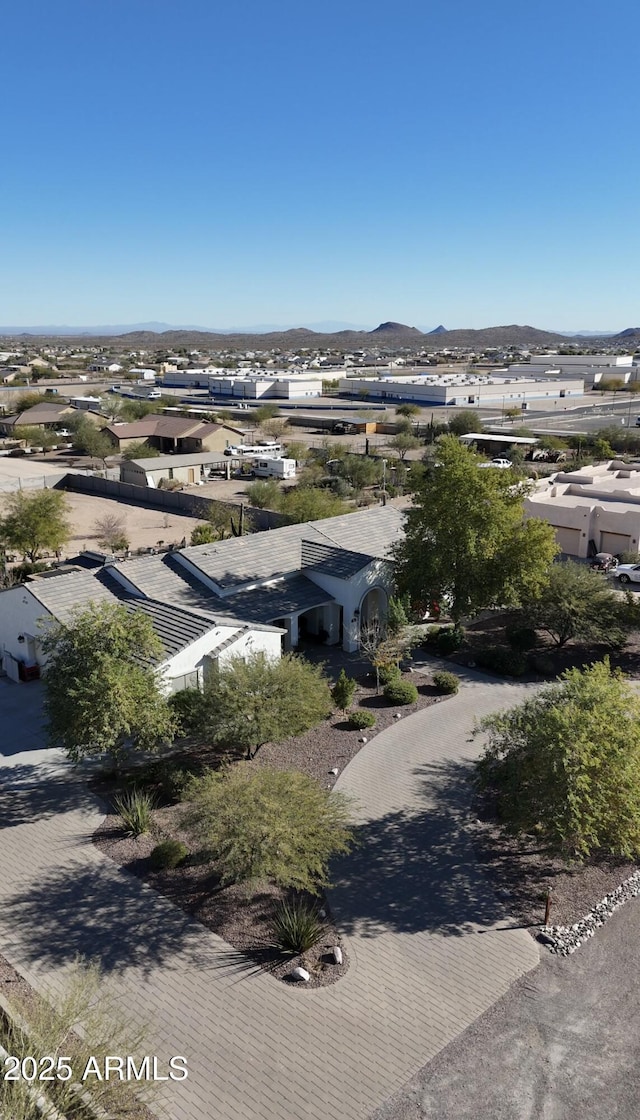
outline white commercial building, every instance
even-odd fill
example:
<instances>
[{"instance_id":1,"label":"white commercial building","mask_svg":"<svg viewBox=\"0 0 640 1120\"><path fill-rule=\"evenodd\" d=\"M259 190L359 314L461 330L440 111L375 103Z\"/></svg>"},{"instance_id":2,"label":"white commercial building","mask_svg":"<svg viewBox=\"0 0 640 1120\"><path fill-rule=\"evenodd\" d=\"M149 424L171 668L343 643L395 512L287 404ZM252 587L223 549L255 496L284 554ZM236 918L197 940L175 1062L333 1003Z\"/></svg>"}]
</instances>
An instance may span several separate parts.
<instances>
[{"instance_id":1,"label":"white commercial building","mask_svg":"<svg viewBox=\"0 0 640 1120\"><path fill-rule=\"evenodd\" d=\"M305 376L286 375L280 376L242 375L240 376L217 375L208 377L209 392L213 396L228 397L233 399L248 400L274 399L290 400L320 397L322 393L322 379Z\"/></svg>"},{"instance_id":2,"label":"white commercial building","mask_svg":"<svg viewBox=\"0 0 640 1120\"><path fill-rule=\"evenodd\" d=\"M467 374L454 374L442 376L427 373L423 376L400 376L369 378L347 378L339 380L339 394L344 397L368 398L393 403L409 402L427 406L480 406L493 405L505 408L516 406L525 407L530 402L551 403L554 399L582 397L584 390L583 379L553 379L529 377L486 377Z\"/></svg>"},{"instance_id":3,"label":"white commercial building","mask_svg":"<svg viewBox=\"0 0 640 1120\"><path fill-rule=\"evenodd\" d=\"M636 378L638 373L638 367L633 365L633 355L610 355L606 354L592 355L570 355L549 353L551 354L533 355L529 363L516 363L509 366L508 376L546 378L570 378L581 377L588 388L593 388L602 380L611 380L627 382Z\"/></svg>"}]
</instances>

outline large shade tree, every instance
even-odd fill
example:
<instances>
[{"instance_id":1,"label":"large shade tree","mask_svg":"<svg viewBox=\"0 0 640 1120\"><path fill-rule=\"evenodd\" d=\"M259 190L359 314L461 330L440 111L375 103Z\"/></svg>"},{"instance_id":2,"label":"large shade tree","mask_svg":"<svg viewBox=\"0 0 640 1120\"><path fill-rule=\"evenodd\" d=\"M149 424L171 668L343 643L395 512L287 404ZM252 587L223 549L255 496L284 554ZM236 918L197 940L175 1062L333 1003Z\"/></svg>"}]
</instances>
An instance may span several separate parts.
<instances>
[{"instance_id":1,"label":"large shade tree","mask_svg":"<svg viewBox=\"0 0 640 1120\"><path fill-rule=\"evenodd\" d=\"M546 687L519 706L486 718L480 727L489 733L488 745L479 766L481 783L496 794L500 818L512 831L537 834L553 848L571 857L603 852L635 859L640 853L640 697L606 659L587 668L566 671L559 682Z\"/></svg>"},{"instance_id":2,"label":"large shade tree","mask_svg":"<svg viewBox=\"0 0 640 1120\"><path fill-rule=\"evenodd\" d=\"M17 491L8 496L5 507L6 513L0 520L0 545L18 552L34 564L41 555L60 551L70 537L70 527L67 519L68 507L64 493L55 490L45 489L34 492Z\"/></svg>"},{"instance_id":3,"label":"large shade tree","mask_svg":"<svg viewBox=\"0 0 640 1120\"><path fill-rule=\"evenodd\" d=\"M551 564L558 550L552 527L540 519L524 519L523 506L524 494L522 485L515 484L510 472L494 469L479 469L475 456L454 437L446 436L439 441L436 462L428 468L415 493L414 507L408 512L405 537L396 548L399 589L409 593L414 602L426 602L447 598L454 622L491 605L516 605L539 594L548 581Z\"/></svg>"},{"instance_id":4,"label":"large shade tree","mask_svg":"<svg viewBox=\"0 0 640 1120\"><path fill-rule=\"evenodd\" d=\"M87 756L109 754L117 767L128 750L155 750L172 739L175 728L174 717L161 691L159 679L153 665L163 657L163 648L147 614L119 605L93 603L86 609L75 613L69 622L56 622L46 629L42 643L47 659L45 675L45 708L51 745L61 746L72 760L79 761Z\"/></svg>"},{"instance_id":5,"label":"large shade tree","mask_svg":"<svg viewBox=\"0 0 640 1120\"><path fill-rule=\"evenodd\" d=\"M222 747L252 757L264 743L299 734L318 724L332 712L332 704L329 683L321 668L296 655L288 654L278 659L271 659L261 651L242 657L234 657L210 678L205 689L203 731Z\"/></svg>"}]
</instances>

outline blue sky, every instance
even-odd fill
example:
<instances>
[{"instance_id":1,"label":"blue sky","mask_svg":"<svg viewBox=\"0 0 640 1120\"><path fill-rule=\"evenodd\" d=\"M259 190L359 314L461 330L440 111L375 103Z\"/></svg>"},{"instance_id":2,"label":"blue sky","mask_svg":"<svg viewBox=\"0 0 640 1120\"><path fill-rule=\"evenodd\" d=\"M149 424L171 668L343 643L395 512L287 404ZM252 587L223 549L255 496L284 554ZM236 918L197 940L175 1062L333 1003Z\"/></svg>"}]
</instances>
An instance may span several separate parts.
<instances>
[{"instance_id":1,"label":"blue sky","mask_svg":"<svg viewBox=\"0 0 640 1120\"><path fill-rule=\"evenodd\" d=\"M320 5L271 0L20 0L3 13L0 325L131 323L150 320L218 327L339 320L371 327L388 318L419 326L476 327L515 322L560 329L618 329L639 325L640 189L639 98L636 61L640 16L637 0L538 0L534 5L502 0L398 0L393 4L329 0Z\"/></svg>"}]
</instances>

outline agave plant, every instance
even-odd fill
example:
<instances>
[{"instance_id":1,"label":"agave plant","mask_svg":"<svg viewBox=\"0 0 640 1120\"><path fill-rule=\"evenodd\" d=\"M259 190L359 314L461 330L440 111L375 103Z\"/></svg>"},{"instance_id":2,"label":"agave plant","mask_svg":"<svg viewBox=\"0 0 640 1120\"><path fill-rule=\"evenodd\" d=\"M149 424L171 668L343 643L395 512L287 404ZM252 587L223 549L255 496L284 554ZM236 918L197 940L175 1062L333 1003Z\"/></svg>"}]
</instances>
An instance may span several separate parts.
<instances>
[{"instance_id":1,"label":"agave plant","mask_svg":"<svg viewBox=\"0 0 640 1120\"><path fill-rule=\"evenodd\" d=\"M313 948L324 935L325 927L314 906L301 898L295 898L289 902L285 901L280 904L273 921L273 932L275 944L284 952L291 955L299 955Z\"/></svg>"},{"instance_id":2,"label":"agave plant","mask_svg":"<svg viewBox=\"0 0 640 1120\"><path fill-rule=\"evenodd\" d=\"M115 797L114 804L116 810L126 827L130 835L137 837L150 830L153 818L152 813L155 806L155 799L152 794L138 790L133 789Z\"/></svg>"}]
</instances>

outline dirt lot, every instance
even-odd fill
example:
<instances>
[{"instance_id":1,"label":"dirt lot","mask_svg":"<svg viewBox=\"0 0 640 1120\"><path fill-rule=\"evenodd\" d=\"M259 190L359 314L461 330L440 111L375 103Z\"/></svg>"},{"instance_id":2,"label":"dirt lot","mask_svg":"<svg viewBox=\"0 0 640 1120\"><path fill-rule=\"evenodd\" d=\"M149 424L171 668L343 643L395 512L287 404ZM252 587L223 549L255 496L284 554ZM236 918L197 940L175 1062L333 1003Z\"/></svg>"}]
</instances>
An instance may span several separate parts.
<instances>
[{"instance_id":1,"label":"dirt lot","mask_svg":"<svg viewBox=\"0 0 640 1120\"><path fill-rule=\"evenodd\" d=\"M157 547L159 543L180 543L185 536L189 543L191 531L198 522L195 518L160 511L99 496L70 493L65 494L70 513L69 518L72 525L72 535L62 554L63 558L68 558L85 549L100 549L95 530L96 519L115 515L123 519L125 532L132 550L145 547ZM0 514L4 509L7 499L6 495L0 493Z\"/></svg>"}]
</instances>

